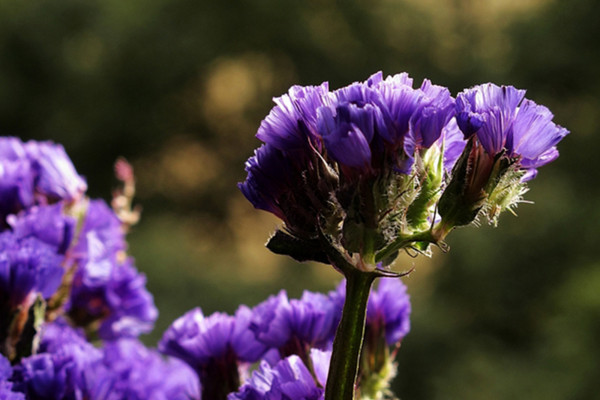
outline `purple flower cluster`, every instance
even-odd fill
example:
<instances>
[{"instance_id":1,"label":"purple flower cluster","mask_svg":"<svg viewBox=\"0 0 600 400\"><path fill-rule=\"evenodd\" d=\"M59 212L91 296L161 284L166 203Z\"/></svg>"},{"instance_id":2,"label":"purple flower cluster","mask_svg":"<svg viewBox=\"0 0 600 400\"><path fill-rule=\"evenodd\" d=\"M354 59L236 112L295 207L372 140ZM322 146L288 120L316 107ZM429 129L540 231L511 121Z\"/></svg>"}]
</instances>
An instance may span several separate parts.
<instances>
[{"instance_id":1,"label":"purple flower cluster","mask_svg":"<svg viewBox=\"0 0 600 400\"><path fill-rule=\"evenodd\" d=\"M0 399L97 399L198 398L197 382L192 371L181 362L174 360L167 362L157 352L147 349L134 339L126 339L150 331L157 314L152 297L145 287L145 277L136 270L132 259L127 256L124 225L102 200L89 200L85 195L86 181L78 175L62 147L48 142L23 142L15 138L0 138L0 355ZM74 330L72 326L84 327L86 334L111 341L98 348L88 342L82 331Z\"/></svg>"},{"instance_id":2,"label":"purple flower cluster","mask_svg":"<svg viewBox=\"0 0 600 400\"><path fill-rule=\"evenodd\" d=\"M275 100L276 105L260 126L257 137L265 143L246 164L247 180L239 185L242 192L256 207L273 213L284 220L290 230L301 236L315 232L315 215L322 213L333 193L342 204L348 201L346 183L390 172L409 173L417 153L434 145L449 141L453 150L446 159L447 168L451 168L460 151L460 141L455 124L450 125L454 112L454 100L447 89L432 84L426 79L419 88L413 88L413 81L406 73L384 79L379 72L365 82L358 83L330 92L326 83L316 87L292 87L289 93Z\"/></svg>"},{"instance_id":3,"label":"purple flower cluster","mask_svg":"<svg viewBox=\"0 0 600 400\"><path fill-rule=\"evenodd\" d=\"M74 330L63 321L45 325L38 354L25 358L14 369L11 375L15 390L26 395L28 399L92 399L96 400L123 399L133 400L154 399L199 399L197 380L192 370L183 363L174 359L166 360L154 350L150 350L134 339L121 339L111 342L106 342L103 347L97 348L87 342L82 333Z\"/></svg>"},{"instance_id":4,"label":"purple flower cluster","mask_svg":"<svg viewBox=\"0 0 600 400\"><path fill-rule=\"evenodd\" d=\"M555 146L569 131L551 122L553 117L548 109L524 98L525 91L510 86L482 85L463 91L455 100L448 89L425 80L416 88L406 72L385 78L378 72L367 79L333 91L324 83L319 86L292 87L287 94L275 99L275 106L261 124L256 135L264 143L246 163L247 178L238 188L255 207L273 213L285 222L284 233L285 243L272 243L270 248L298 259L323 260L322 253L301 254L289 243L313 241L326 231L333 241L351 254L359 254L358 269L373 270L378 261L388 265L401 238L418 236L443 218L431 241L442 239L452 227L469 223L483 210L491 222L495 222L498 213L515 205L525 191L524 183L535 176L538 168L559 156ZM442 197L441 213L437 214L437 205Z\"/></svg>"},{"instance_id":5,"label":"purple flower cluster","mask_svg":"<svg viewBox=\"0 0 600 400\"><path fill-rule=\"evenodd\" d=\"M78 266L72 282L68 313L72 319L82 326L96 321L100 322L98 333L101 338L112 339L124 336L131 337L151 331L158 314L151 295L145 288L146 279L136 271L132 259L125 255L126 244L121 224L113 212L102 200L89 201L78 242L72 247L71 260Z\"/></svg>"},{"instance_id":6,"label":"purple flower cluster","mask_svg":"<svg viewBox=\"0 0 600 400\"><path fill-rule=\"evenodd\" d=\"M203 398L219 399L229 395L228 400L243 399L322 399L335 331L340 319L345 293L343 285L326 295L306 291L300 299L289 299L285 290L250 309L242 305L233 316L221 313L215 313L207 317L197 308L178 318L165 333L158 347L165 354L181 359L196 371L201 383ZM410 304L405 287L399 279L390 279L383 282L373 294L368 310L367 327L387 341L387 345L394 347L409 331ZM260 361L260 368L240 387L240 382L248 365Z\"/></svg>"},{"instance_id":7,"label":"purple flower cluster","mask_svg":"<svg viewBox=\"0 0 600 400\"><path fill-rule=\"evenodd\" d=\"M83 196L87 185L78 174L61 146L46 142L40 143L32 141L25 143L15 138L0 138L0 174L3 174L0 186L0 212L2 219L0 226L0 290L1 347L7 354L12 352L25 325L29 308L38 296L46 300L55 315L66 313L74 324L87 327L97 327L99 336L108 340L124 336L131 337L150 331L157 314L152 297L145 287L145 277L138 272L126 254L126 245L123 225L112 210L101 200L90 200ZM4 328L10 326L14 328L9 332Z\"/></svg>"}]
</instances>

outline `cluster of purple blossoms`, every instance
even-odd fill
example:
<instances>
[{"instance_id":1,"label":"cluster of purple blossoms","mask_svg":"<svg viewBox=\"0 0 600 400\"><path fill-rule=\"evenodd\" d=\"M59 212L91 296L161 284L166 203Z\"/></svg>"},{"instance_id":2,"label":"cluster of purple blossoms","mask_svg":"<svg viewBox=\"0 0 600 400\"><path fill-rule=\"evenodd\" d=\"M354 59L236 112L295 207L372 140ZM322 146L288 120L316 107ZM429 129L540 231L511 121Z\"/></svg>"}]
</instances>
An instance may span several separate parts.
<instances>
[{"instance_id":1,"label":"cluster of purple blossoms","mask_svg":"<svg viewBox=\"0 0 600 400\"><path fill-rule=\"evenodd\" d=\"M525 182L534 177L539 167L557 158L556 144L569 132L552 122L553 115L548 109L524 98L524 91L508 86L482 85L463 91L455 100L447 89L424 80L420 87L413 87L413 80L405 73L383 78L379 72L368 79L331 92L326 84L305 87L293 86L287 94L275 99L275 106L261 124L256 136L264 143L246 163L247 179L238 186L254 207L273 213L285 222L285 228L275 235L269 246L275 252L291 255L295 259L334 262L326 251L300 252L298 248L308 246L326 234L337 248L342 248L358 269L371 270L387 266L393 261L398 250L408 244L421 250L420 242L439 243L453 227L470 223L481 214L494 223L499 213L514 206L526 190Z\"/></svg>"},{"instance_id":2,"label":"cluster of purple blossoms","mask_svg":"<svg viewBox=\"0 0 600 400\"><path fill-rule=\"evenodd\" d=\"M155 350L148 349L135 339L122 338L114 341L105 342L103 346L98 348L87 342L82 332L76 331L62 320L44 326L41 343L37 354L25 358L15 367L11 377L13 390L26 395L28 399L90 399L99 400L120 399L137 400L150 399L199 399L197 380L192 370L183 363L174 359L165 359Z\"/></svg>"},{"instance_id":3,"label":"cluster of purple blossoms","mask_svg":"<svg viewBox=\"0 0 600 400\"><path fill-rule=\"evenodd\" d=\"M324 390L335 331L341 317L341 308L345 298L343 284L327 295L305 291L300 299L289 299L285 291L269 298L251 309L242 305L233 316L217 312L207 317L198 308L190 311L175 321L165 333L159 345L160 350L185 362L198 374L202 390L202 398L235 400L240 399L315 399L323 399ZM365 359L385 359L385 366L391 365L394 355L384 349L396 347L409 330L410 303L403 284L399 279L388 279L382 283L374 293L368 308L367 328L381 337L387 345L376 347L365 347ZM387 380L379 386L386 386L393 375L383 377L381 367L367 366L361 373L365 380L370 379ZM259 368L243 383L249 366L259 361Z\"/></svg>"},{"instance_id":4,"label":"cluster of purple blossoms","mask_svg":"<svg viewBox=\"0 0 600 400\"><path fill-rule=\"evenodd\" d=\"M0 295L0 397L42 399L127 399L166 398L195 398L198 393L196 381L188 367L176 360L166 362L159 353L145 348L133 338L151 330L157 315L152 296L145 287L145 277L136 270L132 258L128 257L125 237L126 225L103 200L90 200L85 196L86 182L78 174L62 147L49 142L23 142L16 138L0 138ZM86 340L96 338L104 339L104 345L100 349ZM165 376L173 377L167 382L162 381ZM80 327L85 330L77 331L72 327Z\"/></svg>"},{"instance_id":5,"label":"cluster of purple blossoms","mask_svg":"<svg viewBox=\"0 0 600 400\"><path fill-rule=\"evenodd\" d=\"M24 143L15 138L0 138L0 170L3 174L0 193L3 219L1 237L3 267L0 271L0 283L4 289L0 297L2 327L10 326L17 310L24 320L34 300L40 295L47 303L48 310L54 315L66 313L73 324L98 331L100 338L113 339L123 336L133 337L150 330L157 316L152 297L145 287L145 277L140 275L126 254L124 227L113 211L101 200L90 200L85 197L85 180L79 176L61 146L46 142L40 143L32 141ZM18 332L4 332L0 336L5 339L0 346L7 348L19 337Z\"/></svg>"}]
</instances>

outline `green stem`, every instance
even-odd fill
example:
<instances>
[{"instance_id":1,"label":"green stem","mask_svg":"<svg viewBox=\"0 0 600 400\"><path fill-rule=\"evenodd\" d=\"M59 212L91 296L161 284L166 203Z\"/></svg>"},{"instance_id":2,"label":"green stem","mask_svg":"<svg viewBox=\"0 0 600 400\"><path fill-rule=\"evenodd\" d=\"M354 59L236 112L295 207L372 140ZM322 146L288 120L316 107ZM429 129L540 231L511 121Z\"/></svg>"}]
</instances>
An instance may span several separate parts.
<instances>
[{"instance_id":1,"label":"green stem","mask_svg":"<svg viewBox=\"0 0 600 400\"><path fill-rule=\"evenodd\" d=\"M420 242L437 243L438 241L432 234L431 230L426 230L428 231L419 232L409 235L399 235L397 239L389 244L381 250L376 254L375 261L378 262L384 260L389 257L401 248L405 247L411 243Z\"/></svg>"},{"instance_id":2,"label":"green stem","mask_svg":"<svg viewBox=\"0 0 600 400\"><path fill-rule=\"evenodd\" d=\"M371 286L377 274L370 272L364 272L353 268L343 271L346 278L346 296L341 320L336 332L325 393L325 400L354 400L355 382L357 377L360 353L362 345L365 327L366 311Z\"/></svg>"}]
</instances>

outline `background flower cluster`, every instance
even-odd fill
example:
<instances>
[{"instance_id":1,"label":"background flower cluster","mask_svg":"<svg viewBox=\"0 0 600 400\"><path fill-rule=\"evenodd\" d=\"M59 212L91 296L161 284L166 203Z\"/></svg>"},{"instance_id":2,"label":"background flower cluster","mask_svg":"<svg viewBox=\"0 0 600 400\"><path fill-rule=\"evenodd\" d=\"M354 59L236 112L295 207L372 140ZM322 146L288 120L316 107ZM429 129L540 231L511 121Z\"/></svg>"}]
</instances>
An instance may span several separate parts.
<instances>
[{"instance_id":1,"label":"background flower cluster","mask_svg":"<svg viewBox=\"0 0 600 400\"><path fill-rule=\"evenodd\" d=\"M0 395L10 399L254 399L289 398L322 399L333 339L344 302L343 284L326 295L306 291L300 299L290 299L284 290L254 307L240 306L234 315L216 313L205 316L200 308L193 309L175 321L165 333L157 349L148 348L138 340L138 336L151 330L158 313L147 287L144 275L137 271L132 257L128 255L125 237L129 219L134 211L123 206L130 203L133 174L125 162L118 163L117 174L123 181L123 187L115 192L112 207L101 200L88 199L86 182L77 172L61 146L50 142L23 142L16 138L0 138L1 212L4 217L0 239ZM368 319L369 344L365 348L361 372L362 381L379 383L375 392L383 395L395 373L394 356L402 340L409 330L410 302L404 285L397 278L383 281L370 300Z\"/></svg>"}]
</instances>

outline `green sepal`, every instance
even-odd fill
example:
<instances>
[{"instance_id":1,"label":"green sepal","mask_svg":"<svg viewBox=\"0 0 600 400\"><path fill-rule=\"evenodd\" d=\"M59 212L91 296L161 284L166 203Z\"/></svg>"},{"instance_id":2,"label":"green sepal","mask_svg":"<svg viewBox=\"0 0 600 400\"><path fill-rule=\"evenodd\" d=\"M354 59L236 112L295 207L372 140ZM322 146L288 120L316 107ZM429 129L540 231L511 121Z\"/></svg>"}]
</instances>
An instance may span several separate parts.
<instances>
[{"instance_id":1,"label":"green sepal","mask_svg":"<svg viewBox=\"0 0 600 400\"><path fill-rule=\"evenodd\" d=\"M438 212L443 219L453 226L460 226L467 225L473 221L476 217L483 205L483 202L479 203L466 198L465 194L470 176L468 175L473 172L470 163L470 157L473 147L474 140L469 140L460 157L453 168L452 174L452 178L442 194L438 204Z\"/></svg>"},{"instance_id":2,"label":"green sepal","mask_svg":"<svg viewBox=\"0 0 600 400\"><path fill-rule=\"evenodd\" d=\"M322 263L329 264L329 260L326 254L321 248L321 244L318 238L312 239L301 239L286 232L278 229L271 237L266 244L266 247L275 254L291 256L295 260L301 262L310 261L314 261Z\"/></svg>"}]
</instances>

